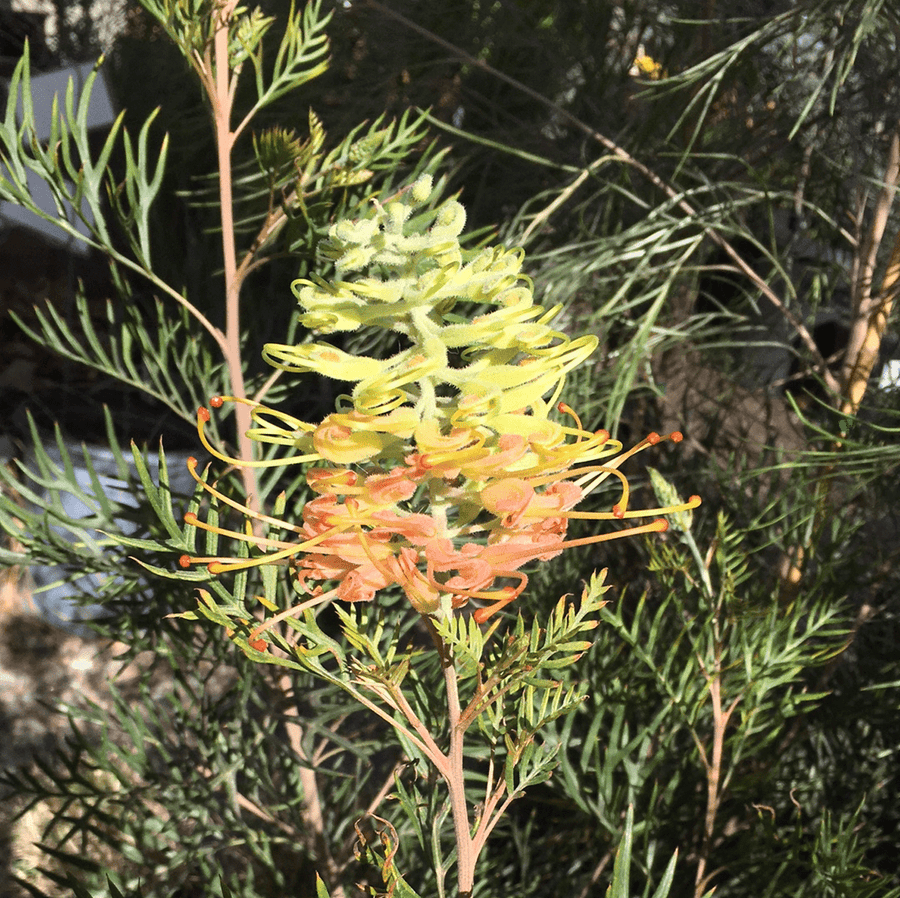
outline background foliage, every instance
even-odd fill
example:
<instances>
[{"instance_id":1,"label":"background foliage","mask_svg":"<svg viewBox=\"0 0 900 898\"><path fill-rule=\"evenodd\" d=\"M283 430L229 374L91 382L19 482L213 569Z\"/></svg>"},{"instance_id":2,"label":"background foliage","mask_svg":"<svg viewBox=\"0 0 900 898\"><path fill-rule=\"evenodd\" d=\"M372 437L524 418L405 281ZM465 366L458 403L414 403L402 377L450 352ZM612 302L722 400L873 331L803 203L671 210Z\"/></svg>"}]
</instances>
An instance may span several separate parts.
<instances>
[{"instance_id":1,"label":"background foliage","mask_svg":"<svg viewBox=\"0 0 900 898\"><path fill-rule=\"evenodd\" d=\"M632 807L630 889L652 895L679 851L669 894L857 896L900 894L897 866L897 537L898 389L871 369L862 401L853 400L854 333L871 334L873 307L890 318L875 344L884 361L897 346L891 314L899 229L894 203L899 17L891 4L874 0L715 3L500 0L429 4L389 0L308 8L330 45L328 70L263 109L253 127L293 129L300 144L322 126L322 154L309 160L308 195L286 201L297 174L296 156L276 157L262 170L249 134L235 149L237 246L250 248L269 209L288 210L277 237L264 245L243 289L241 357L250 395L265 384L260 345L292 332L291 278L328 272L315 250L329 223L371 193L386 195L420 170L445 172L448 191L460 190L472 224L526 247L540 302L564 304L564 328L601 336L600 359L569 381L567 398L590 428L606 427L624 441L678 426L688 438L652 461L667 480L642 477L642 500L669 489L703 494L703 506L660 541L587 549L538 568L518 609L531 620L603 566L615 588L590 651L565 675L587 687L588 701L551 725L548 740L559 744L557 773L518 801L487 846L477 895L601 895ZM5 565L63 562L72 573L104 572L102 635L127 641L131 658L152 658L132 695L112 688L105 706L70 708L71 738L56 752L3 775L12 808L49 810L42 840L46 873L15 871L33 894L312 895L317 870L334 894L352 894L355 882L383 888L371 866L353 856L354 823L370 810L397 826L403 876L421 894L440 894L442 799L432 780L336 689L297 670L289 681L252 665L221 634L166 614L195 603L188 584L141 577L128 554L169 568L193 537L172 514L164 463L156 493L119 444L148 436L111 423L89 436L111 446L140 507L94 497L91 518L62 522L77 542L60 538L61 494L72 489L70 465L40 452L25 469L4 474L3 529L17 542L2 554ZM164 439L210 395L228 388L229 370L213 339L176 295L223 328L220 217L210 161L215 152L203 94L160 23L171 7L149 3L134 15L113 56L129 136L108 146L114 185L144 178L145 197L111 193L87 170L84 189L111 230L92 239L112 259L105 284L66 312L38 308L26 326L38 341L169 409ZM331 391L278 381L267 397L304 416ZM5 158L20 144L13 112L6 113ZM154 191L152 166L167 132L169 157ZM262 478L260 500L297 484ZM274 2L263 9L282 28L290 10ZM123 514L140 524L129 537L118 533ZM23 431L23 442L39 446L47 432ZM402 824L401 806L415 809L419 825Z\"/></svg>"}]
</instances>

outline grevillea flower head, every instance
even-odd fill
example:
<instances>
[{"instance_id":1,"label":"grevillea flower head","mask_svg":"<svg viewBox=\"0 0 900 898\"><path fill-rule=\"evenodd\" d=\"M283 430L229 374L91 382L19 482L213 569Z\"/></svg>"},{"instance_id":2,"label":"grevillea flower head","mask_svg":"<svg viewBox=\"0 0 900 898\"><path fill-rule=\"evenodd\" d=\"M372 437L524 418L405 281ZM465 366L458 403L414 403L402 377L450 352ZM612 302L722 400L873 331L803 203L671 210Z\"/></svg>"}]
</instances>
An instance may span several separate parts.
<instances>
[{"instance_id":1,"label":"grevillea flower head","mask_svg":"<svg viewBox=\"0 0 900 898\"><path fill-rule=\"evenodd\" d=\"M209 493L255 520L255 527L233 532L192 517L191 524L248 543L251 558L184 558L184 565L205 561L214 573L271 563L290 563L311 598L256 627L254 638L281 617L326 600L369 601L387 587L400 587L420 614L444 614L473 602L479 624L518 596L528 581L523 566L557 556L568 548L666 528L662 515L698 505L699 498L665 508L634 510L629 505L629 484L620 467L633 455L664 440L680 441L681 434L650 435L629 450L604 431L587 432L573 410L559 400L568 372L582 364L597 346L596 336L571 337L550 325L559 310L535 305L531 281L521 272L523 252L499 247L464 250L459 240L465 221L464 208L454 199L435 205L432 181L426 176L385 204L374 203L364 218L334 225L324 254L335 263L335 280L299 279L291 285L301 308L301 322L321 336L367 328L394 331L404 348L386 359L351 355L325 342L265 346L264 357L274 367L291 372L324 375L353 385L334 411L316 424L246 400L216 396L211 405L240 400L252 405L252 439L284 447L286 455L273 461L245 462L225 456L209 443L204 428L210 413L202 408L197 418L201 439L213 455L232 464L278 465L312 463L305 476L314 496L292 520L251 511L204 482ZM566 538L570 520L649 521L576 539ZM616 502L606 511L577 511L582 499L610 479L618 485ZM265 526L287 535L278 539L257 535Z\"/></svg>"}]
</instances>

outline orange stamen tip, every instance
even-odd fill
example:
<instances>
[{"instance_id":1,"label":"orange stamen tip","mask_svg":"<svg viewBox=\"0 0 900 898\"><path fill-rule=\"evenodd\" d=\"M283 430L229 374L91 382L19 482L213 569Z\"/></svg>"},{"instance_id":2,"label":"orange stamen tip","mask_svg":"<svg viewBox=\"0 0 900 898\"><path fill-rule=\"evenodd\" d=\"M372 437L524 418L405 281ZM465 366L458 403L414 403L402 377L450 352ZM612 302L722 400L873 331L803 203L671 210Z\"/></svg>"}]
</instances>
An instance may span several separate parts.
<instances>
[{"instance_id":1,"label":"orange stamen tip","mask_svg":"<svg viewBox=\"0 0 900 898\"><path fill-rule=\"evenodd\" d=\"M210 405L214 408L218 409L222 407L224 403L224 399L220 396L217 395L210 398Z\"/></svg>"},{"instance_id":2,"label":"orange stamen tip","mask_svg":"<svg viewBox=\"0 0 900 898\"><path fill-rule=\"evenodd\" d=\"M189 469L194 469L198 466L198 461L196 457L190 456L187 460L187 465Z\"/></svg>"},{"instance_id":3,"label":"orange stamen tip","mask_svg":"<svg viewBox=\"0 0 900 898\"><path fill-rule=\"evenodd\" d=\"M655 445L657 444L662 440L659 434L655 432L651 432L647 437L646 440L650 445Z\"/></svg>"},{"instance_id":4,"label":"orange stamen tip","mask_svg":"<svg viewBox=\"0 0 900 898\"><path fill-rule=\"evenodd\" d=\"M198 419L205 423L210 421L210 414L207 408L200 406L197 412Z\"/></svg>"},{"instance_id":5,"label":"orange stamen tip","mask_svg":"<svg viewBox=\"0 0 900 898\"><path fill-rule=\"evenodd\" d=\"M561 401L557 406L557 410L561 413L566 413L570 411L570 407L566 403Z\"/></svg>"},{"instance_id":6,"label":"orange stamen tip","mask_svg":"<svg viewBox=\"0 0 900 898\"><path fill-rule=\"evenodd\" d=\"M178 563L181 568L187 568L191 566L192 560L190 556L185 554L178 559Z\"/></svg>"},{"instance_id":7,"label":"orange stamen tip","mask_svg":"<svg viewBox=\"0 0 900 898\"><path fill-rule=\"evenodd\" d=\"M669 438L672 442L679 443L684 439L683 434L679 431L675 431L670 434Z\"/></svg>"},{"instance_id":8,"label":"orange stamen tip","mask_svg":"<svg viewBox=\"0 0 900 898\"><path fill-rule=\"evenodd\" d=\"M625 513L623 508L617 504L612 507L612 513L615 518L619 519L623 518Z\"/></svg>"},{"instance_id":9,"label":"orange stamen tip","mask_svg":"<svg viewBox=\"0 0 900 898\"><path fill-rule=\"evenodd\" d=\"M196 513L192 512L186 512L184 515L184 521L189 524L194 525L197 523L198 519Z\"/></svg>"},{"instance_id":10,"label":"orange stamen tip","mask_svg":"<svg viewBox=\"0 0 900 898\"><path fill-rule=\"evenodd\" d=\"M595 432L595 436L603 443L609 441L610 437L609 432L605 429L601 429Z\"/></svg>"},{"instance_id":11,"label":"orange stamen tip","mask_svg":"<svg viewBox=\"0 0 900 898\"><path fill-rule=\"evenodd\" d=\"M692 495L689 500L690 505L700 505L702 501L700 495Z\"/></svg>"},{"instance_id":12,"label":"orange stamen tip","mask_svg":"<svg viewBox=\"0 0 900 898\"><path fill-rule=\"evenodd\" d=\"M493 613L497 610L496 606L491 606L489 607L476 609L473 614L473 618L478 625L484 624Z\"/></svg>"},{"instance_id":13,"label":"orange stamen tip","mask_svg":"<svg viewBox=\"0 0 900 898\"><path fill-rule=\"evenodd\" d=\"M662 518L658 518L651 523L657 531L661 533L667 531L669 527L668 521Z\"/></svg>"},{"instance_id":14,"label":"orange stamen tip","mask_svg":"<svg viewBox=\"0 0 900 898\"><path fill-rule=\"evenodd\" d=\"M207 564L207 571L212 574L216 574L221 573L222 566L220 562L211 562Z\"/></svg>"},{"instance_id":15,"label":"orange stamen tip","mask_svg":"<svg viewBox=\"0 0 900 898\"><path fill-rule=\"evenodd\" d=\"M247 640L250 647L257 651L262 652L266 651L267 647L267 643L262 639L254 639L252 640Z\"/></svg>"}]
</instances>

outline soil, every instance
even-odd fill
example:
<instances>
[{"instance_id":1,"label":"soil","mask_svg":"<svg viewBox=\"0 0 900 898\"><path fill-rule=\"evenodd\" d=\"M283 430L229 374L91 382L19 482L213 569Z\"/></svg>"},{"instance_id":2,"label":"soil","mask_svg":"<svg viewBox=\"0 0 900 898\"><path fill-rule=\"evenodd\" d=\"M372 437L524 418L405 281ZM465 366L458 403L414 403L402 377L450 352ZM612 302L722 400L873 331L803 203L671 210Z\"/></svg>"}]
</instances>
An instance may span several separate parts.
<instances>
[{"instance_id":1,"label":"soil","mask_svg":"<svg viewBox=\"0 0 900 898\"><path fill-rule=\"evenodd\" d=\"M28 580L14 568L0 572L0 770L30 770L36 757L49 758L64 741L70 726L66 715L59 710L63 704L88 701L104 706L107 694L106 685L114 676L119 684L136 681L136 667L120 676L124 664L116 659L126 651L125 645L72 635L45 622L32 609ZM37 865L46 861L34 846L41 838L46 811L39 806L17 818L25 804L10 797L10 790L0 784L0 898L19 898L29 894L13 880L13 873L53 895L52 884L37 872Z\"/></svg>"}]
</instances>

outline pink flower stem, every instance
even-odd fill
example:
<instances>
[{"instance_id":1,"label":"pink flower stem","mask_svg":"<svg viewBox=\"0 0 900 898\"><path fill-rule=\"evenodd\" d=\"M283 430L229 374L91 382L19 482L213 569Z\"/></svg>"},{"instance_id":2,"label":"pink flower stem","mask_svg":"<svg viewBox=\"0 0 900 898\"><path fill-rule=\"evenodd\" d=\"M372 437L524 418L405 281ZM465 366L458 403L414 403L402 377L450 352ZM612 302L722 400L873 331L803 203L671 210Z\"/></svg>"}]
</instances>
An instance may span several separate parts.
<instances>
[{"instance_id":1,"label":"pink flower stem","mask_svg":"<svg viewBox=\"0 0 900 898\"><path fill-rule=\"evenodd\" d=\"M246 396L241 359L240 334L240 281L237 268L233 210L231 153L236 135L231 131L230 124L234 88L228 55L229 28L238 0L222 0L216 11L216 28L214 36L214 74L208 71L208 77L204 82L212 107L217 146L225 289L226 339L226 361L233 394L242 398ZM238 403L235 411L236 419L238 454L242 460L251 461L254 455L253 442L245 435L251 424L250 410L245 404ZM254 508L258 502L256 474L253 468L242 467L241 472L249 504Z\"/></svg>"},{"instance_id":2,"label":"pink flower stem","mask_svg":"<svg viewBox=\"0 0 900 898\"><path fill-rule=\"evenodd\" d=\"M457 850L457 864L458 898L469 898L473 891L475 866L477 857L472 836L465 790L464 755L464 741L467 725L462 719L457 674L451 652L437 634L427 617L423 617L427 624L439 654L446 687L450 740L449 750L446 756L446 768L440 771L448 786Z\"/></svg>"}]
</instances>

